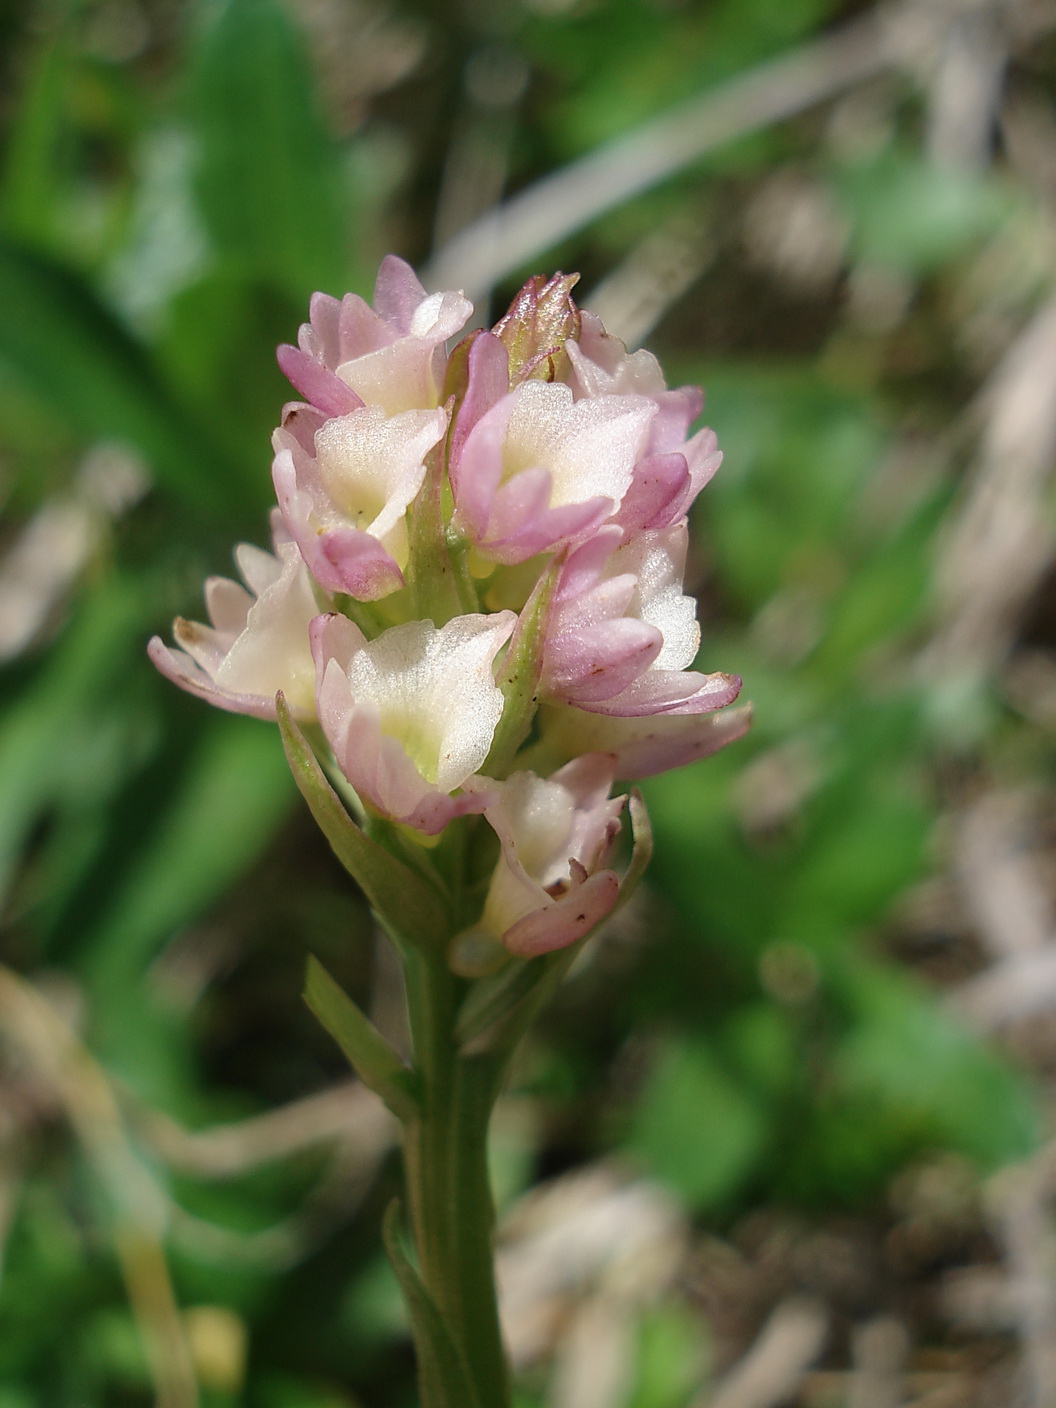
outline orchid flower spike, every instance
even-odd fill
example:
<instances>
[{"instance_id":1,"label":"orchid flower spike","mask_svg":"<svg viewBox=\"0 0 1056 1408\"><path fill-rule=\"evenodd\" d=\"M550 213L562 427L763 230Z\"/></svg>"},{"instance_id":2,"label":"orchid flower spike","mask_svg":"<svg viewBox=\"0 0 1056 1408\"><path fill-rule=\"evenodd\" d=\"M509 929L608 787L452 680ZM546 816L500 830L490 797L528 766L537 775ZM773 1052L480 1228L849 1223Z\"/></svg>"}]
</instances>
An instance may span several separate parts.
<instances>
[{"instance_id":1,"label":"orchid flower spike","mask_svg":"<svg viewBox=\"0 0 1056 1408\"><path fill-rule=\"evenodd\" d=\"M745 732L748 711L730 711L740 679L693 669L700 641L695 604L683 587L688 542L687 511L722 461L712 430L691 428L703 401L696 387L669 388L653 354L629 349L572 300L575 276L532 277L492 329L472 332L448 349L473 310L460 291L428 293L405 262L390 255L380 266L372 307L356 295L315 295L296 345L279 348L280 365L304 400L287 405L274 436L275 552L240 547L237 556L246 586L219 578L206 584L210 625L176 622L176 650L152 640L150 657L175 683L223 708L274 719L276 690L283 690L295 718L318 721L332 759L370 815L399 824L423 839L481 813L499 839L501 852L476 931L504 953L532 956L568 945L611 910L620 885L607 860L624 801L609 796L615 779L642 778L706 755Z\"/></svg>"}]
</instances>

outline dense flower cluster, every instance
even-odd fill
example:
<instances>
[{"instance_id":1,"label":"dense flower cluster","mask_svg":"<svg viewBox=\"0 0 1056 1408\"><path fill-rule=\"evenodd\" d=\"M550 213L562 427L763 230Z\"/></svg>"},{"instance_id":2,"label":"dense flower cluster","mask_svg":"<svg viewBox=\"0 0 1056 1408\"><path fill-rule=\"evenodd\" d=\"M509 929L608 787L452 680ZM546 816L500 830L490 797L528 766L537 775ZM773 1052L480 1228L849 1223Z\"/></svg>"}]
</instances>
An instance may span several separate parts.
<instances>
[{"instance_id":1,"label":"dense flower cluster","mask_svg":"<svg viewBox=\"0 0 1056 1408\"><path fill-rule=\"evenodd\" d=\"M273 553L242 545L236 555L244 584L212 578L205 587L210 626L178 620L175 651L154 638L150 658L174 682L225 709L274 719L279 690L297 719L319 723L338 766L369 812L433 837L463 814L483 815L501 847L477 928L511 951L528 957L569 944L603 918L616 902L620 882L609 864L624 798L609 798L615 780L645 777L706 755L745 731L747 710L715 713L737 698L739 679L690 669L700 643L694 601L682 592L689 506L721 462L712 431L688 432L703 402L696 388L668 389L654 356L627 348L570 298L574 277L529 280L494 329L472 333L446 351L473 311L460 292L427 294L408 265L390 255L379 271L373 309L356 295L314 297L297 345L279 348L279 365L304 400L287 405L274 439Z\"/></svg>"}]
</instances>

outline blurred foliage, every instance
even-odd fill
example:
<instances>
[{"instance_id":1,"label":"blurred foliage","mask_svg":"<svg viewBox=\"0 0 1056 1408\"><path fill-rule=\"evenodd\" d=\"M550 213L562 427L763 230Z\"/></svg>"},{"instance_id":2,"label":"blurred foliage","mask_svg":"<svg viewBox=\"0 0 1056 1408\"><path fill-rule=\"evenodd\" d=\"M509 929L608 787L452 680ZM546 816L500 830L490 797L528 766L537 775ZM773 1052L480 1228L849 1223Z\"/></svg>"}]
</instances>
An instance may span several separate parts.
<instances>
[{"instance_id":1,"label":"blurred foliage","mask_svg":"<svg viewBox=\"0 0 1056 1408\"><path fill-rule=\"evenodd\" d=\"M143 1346L174 1323L193 1357L204 1408L334 1408L414 1402L405 1327L377 1228L397 1175L383 1145L357 1174L348 1148L325 1141L225 1165L175 1160L160 1131L228 1124L313 1094L343 1077L342 1061L298 999L307 954L316 953L350 991L392 1005L392 976L374 946L369 917L297 805L275 730L183 698L148 667L142 646L179 611L198 616L202 577L228 571L231 544L267 537L269 433L288 394L272 349L294 335L313 289L366 291L382 251L426 258L443 208L449 234L499 197L690 96L791 49L863 7L829 0L507 0L494 8L419 0L33 0L0 13L5 139L0 186L0 862L4 965L34 981L84 1048L62 1091L21 1037L18 989L2 1011L0 1408L146 1405L161 1371ZM693 524L706 666L742 672L757 713L748 741L646 787L658 847L646 899L569 982L524 1052L514 1090L534 1111L530 1134L495 1151L504 1194L612 1150L663 1181L689 1215L720 1231L758 1204L876 1213L897 1173L938 1150L962 1154L982 1176L1030 1152L1044 1133L1037 1084L1021 1065L962 1026L934 995L934 949L972 967L949 935L914 932L903 896L944 866L942 818L989 783L1047 785L1056 771L1051 734L1003 697L993 677L939 679L920 664L936 626L935 563L958 512L970 437L963 408L1056 280L1046 189L1003 147L982 163L943 163L929 147L927 96L895 74L717 152L585 229L539 261L582 269L589 288L666 230L692 266L678 299L658 296L652 345L676 381L702 382L727 460ZM696 1314L662 1300L640 1320L624 1408L683 1408L708 1367ZM98 1076L113 1093L141 1185L127 1189L72 1115ZM1019 55L1012 93L1051 94L1052 48Z\"/></svg>"}]
</instances>

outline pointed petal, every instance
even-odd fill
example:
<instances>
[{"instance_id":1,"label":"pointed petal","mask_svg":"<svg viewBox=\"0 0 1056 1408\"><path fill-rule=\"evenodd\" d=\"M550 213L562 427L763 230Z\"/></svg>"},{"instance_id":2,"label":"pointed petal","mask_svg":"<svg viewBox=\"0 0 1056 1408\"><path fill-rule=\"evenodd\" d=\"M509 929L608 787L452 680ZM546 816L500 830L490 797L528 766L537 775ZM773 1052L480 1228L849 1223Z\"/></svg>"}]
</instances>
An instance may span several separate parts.
<instances>
[{"instance_id":1,"label":"pointed petal","mask_svg":"<svg viewBox=\"0 0 1056 1408\"><path fill-rule=\"evenodd\" d=\"M277 361L284 375L308 402L329 416L342 416L364 405L361 398L333 372L303 350L284 344L277 349Z\"/></svg>"},{"instance_id":2,"label":"pointed petal","mask_svg":"<svg viewBox=\"0 0 1056 1408\"><path fill-rule=\"evenodd\" d=\"M634 781L674 769L710 755L747 733L751 720L750 705L725 712L685 715L668 713L637 718L608 717L573 709L548 711L547 726L555 743L565 751L575 753L591 747L616 755L616 777Z\"/></svg>"},{"instance_id":3,"label":"pointed petal","mask_svg":"<svg viewBox=\"0 0 1056 1408\"><path fill-rule=\"evenodd\" d=\"M620 881L614 871L604 870L595 873L558 900L525 916L504 933L503 942L510 952L522 957L535 957L572 944L587 934L611 912L618 898Z\"/></svg>"}]
</instances>

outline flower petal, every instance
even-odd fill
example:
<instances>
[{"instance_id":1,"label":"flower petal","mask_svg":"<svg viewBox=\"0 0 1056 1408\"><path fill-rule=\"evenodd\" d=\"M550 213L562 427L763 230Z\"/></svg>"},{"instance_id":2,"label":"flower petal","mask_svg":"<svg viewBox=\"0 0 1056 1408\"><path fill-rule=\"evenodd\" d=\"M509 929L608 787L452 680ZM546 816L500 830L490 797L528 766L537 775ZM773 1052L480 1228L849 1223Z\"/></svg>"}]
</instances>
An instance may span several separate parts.
<instances>
[{"instance_id":1,"label":"flower petal","mask_svg":"<svg viewBox=\"0 0 1056 1408\"><path fill-rule=\"evenodd\" d=\"M351 622L340 616L321 617L312 626L312 643L319 679L318 717L343 772L358 793L382 814L433 834L457 814L483 808L487 799L471 791L456 799L450 796L484 763L503 708L503 696L494 679L494 657L510 637L517 619L512 612L455 617L439 629L431 621L413 621L390 629L368 642Z\"/></svg>"}]
</instances>

